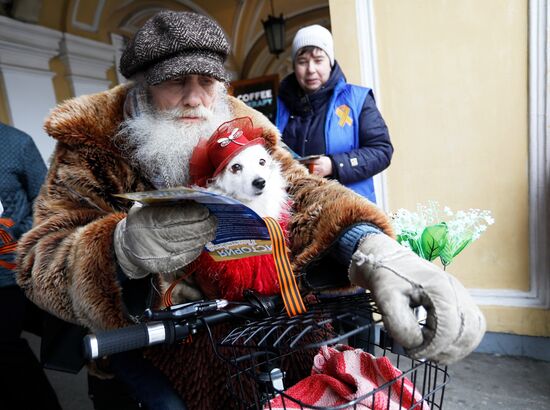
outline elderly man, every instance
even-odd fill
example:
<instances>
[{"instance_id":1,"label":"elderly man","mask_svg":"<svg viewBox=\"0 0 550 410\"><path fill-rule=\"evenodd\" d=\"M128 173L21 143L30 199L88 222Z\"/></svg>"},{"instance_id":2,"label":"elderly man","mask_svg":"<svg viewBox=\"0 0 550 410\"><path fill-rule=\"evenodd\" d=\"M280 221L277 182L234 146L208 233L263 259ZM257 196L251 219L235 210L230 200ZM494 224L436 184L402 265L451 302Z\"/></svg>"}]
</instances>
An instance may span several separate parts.
<instances>
[{"instance_id":1,"label":"elderly man","mask_svg":"<svg viewBox=\"0 0 550 410\"><path fill-rule=\"evenodd\" d=\"M256 127L262 127L266 146L281 163L293 204L289 231L294 271L303 273L302 289L348 286L352 283L371 290L392 335L415 357L425 357L446 363L461 359L477 346L486 327L483 317L464 289L453 277L401 247L391 237L392 233L388 217L371 203L337 183L310 174L279 146L279 132L265 117L226 94L225 83L228 78L223 65L230 49L221 28L209 18L196 14L163 11L148 20L129 43L121 59L121 72L133 82L96 95L85 96L66 102L53 111L46 123L47 132L58 141L46 183L36 203L34 227L22 240L19 247L18 282L34 302L63 319L95 330L116 328L132 323L145 306L151 274L183 270L199 255L205 243L213 238L216 222L206 209L194 203L177 206L135 206L113 194L185 185L189 180L189 158L199 138L209 136L220 123L234 117L250 116ZM211 409L228 406L225 388L204 337L199 335L192 344L175 348L150 349L146 354L152 376L158 368L190 408ZM424 305L428 312L428 325L420 330L410 307ZM189 299L202 297L191 277L187 282Z\"/></svg>"}]
</instances>

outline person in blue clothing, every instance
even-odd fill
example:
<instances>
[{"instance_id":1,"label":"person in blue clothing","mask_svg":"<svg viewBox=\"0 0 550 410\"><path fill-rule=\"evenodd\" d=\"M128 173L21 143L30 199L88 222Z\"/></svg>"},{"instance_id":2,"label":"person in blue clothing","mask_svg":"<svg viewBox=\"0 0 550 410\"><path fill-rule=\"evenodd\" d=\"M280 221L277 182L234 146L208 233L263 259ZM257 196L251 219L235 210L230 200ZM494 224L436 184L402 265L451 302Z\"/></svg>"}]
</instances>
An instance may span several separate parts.
<instances>
[{"instance_id":1,"label":"person in blue clothing","mask_svg":"<svg viewBox=\"0 0 550 410\"><path fill-rule=\"evenodd\" d=\"M376 106L372 89L348 84L344 74L334 58L332 35L327 29L319 25L312 25L300 29L293 40L292 53L294 72L283 79L280 86L278 98L277 125L282 134L283 141L300 156L314 156L306 162L311 173L336 180L372 201L376 202L372 177L388 167L393 153L393 148L385 122Z\"/></svg>"},{"instance_id":2,"label":"person in blue clothing","mask_svg":"<svg viewBox=\"0 0 550 410\"><path fill-rule=\"evenodd\" d=\"M32 227L33 203L39 192L45 178L47 169L41 156L31 137L25 133L7 125L0 123L0 200L3 212L0 212L0 398L0 409L61 409L58 399L41 366L25 339L20 336L24 329L40 335L42 324L42 311L28 300L15 281L15 252L18 239Z\"/></svg>"}]
</instances>

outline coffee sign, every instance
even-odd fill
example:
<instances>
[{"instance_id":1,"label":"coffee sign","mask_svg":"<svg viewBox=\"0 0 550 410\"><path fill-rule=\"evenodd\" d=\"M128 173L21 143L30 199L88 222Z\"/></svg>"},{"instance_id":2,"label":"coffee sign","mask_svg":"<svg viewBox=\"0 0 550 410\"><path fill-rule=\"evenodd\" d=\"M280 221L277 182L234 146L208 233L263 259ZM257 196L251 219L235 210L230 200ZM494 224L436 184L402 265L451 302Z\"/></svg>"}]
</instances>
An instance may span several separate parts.
<instances>
[{"instance_id":1,"label":"coffee sign","mask_svg":"<svg viewBox=\"0 0 550 410\"><path fill-rule=\"evenodd\" d=\"M274 123L276 118L277 108L277 93L279 81L276 74L267 76L231 82L231 87L232 95L242 101L249 106L261 112Z\"/></svg>"}]
</instances>

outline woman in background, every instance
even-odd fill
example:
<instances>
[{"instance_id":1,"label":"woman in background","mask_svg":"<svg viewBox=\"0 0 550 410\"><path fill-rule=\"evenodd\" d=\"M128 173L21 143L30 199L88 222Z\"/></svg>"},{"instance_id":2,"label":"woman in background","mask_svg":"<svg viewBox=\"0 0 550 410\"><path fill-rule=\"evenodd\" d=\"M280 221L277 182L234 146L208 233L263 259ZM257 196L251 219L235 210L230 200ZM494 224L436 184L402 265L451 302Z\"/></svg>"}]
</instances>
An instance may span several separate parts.
<instances>
[{"instance_id":1,"label":"woman in background","mask_svg":"<svg viewBox=\"0 0 550 410\"><path fill-rule=\"evenodd\" d=\"M292 53L294 71L281 82L278 98L277 125L282 134L283 141L296 153L305 158L302 162L308 165L310 172L328 178L335 179L371 201L376 202L372 177L389 166L393 152L387 127L375 103L374 97L371 89L348 84L342 71L334 58L332 33L320 25L312 25L300 29L293 40Z\"/></svg>"}]
</instances>

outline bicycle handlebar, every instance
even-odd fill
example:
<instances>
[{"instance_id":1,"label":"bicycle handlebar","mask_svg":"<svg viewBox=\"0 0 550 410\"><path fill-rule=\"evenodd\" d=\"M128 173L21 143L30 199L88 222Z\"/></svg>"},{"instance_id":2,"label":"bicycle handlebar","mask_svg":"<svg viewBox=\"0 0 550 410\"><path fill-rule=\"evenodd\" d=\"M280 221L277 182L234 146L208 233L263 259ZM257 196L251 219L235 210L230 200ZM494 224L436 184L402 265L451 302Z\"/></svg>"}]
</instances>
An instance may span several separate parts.
<instances>
[{"instance_id":1,"label":"bicycle handlebar","mask_svg":"<svg viewBox=\"0 0 550 410\"><path fill-rule=\"evenodd\" d=\"M164 310L157 311L147 310L144 315L150 319L162 319L134 325L123 328L99 332L85 336L83 340L84 346L84 355L87 360L91 360L117 353L159 344L172 344L177 341L184 339L206 325L213 325L240 315L256 314L261 311L267 316L273 313L280 302L280 295L266 297L254 296L250 304L240 304L228 309L220 310L228 304L226 300L203 301L193 302L174 306Z\"/></svg>"},{"instance_id":2,"label":"bicycle handlebar","mask_svg":"<svg viewBox=\"0 0 550 410\"><path fill-rule=\"evenodd\" d=\"M155 321L153 322L143 323L123 328L113 330L98 332L94 334L86 335L83 340L84 344L84 355L87 360L96 359L100 357L153 345L164 343L173 343L176 339L176 333L182 340L189 334L188 329L180 326L180 329L176 329L176 324L166 321Z\"/></svg>"}]
</instances>

